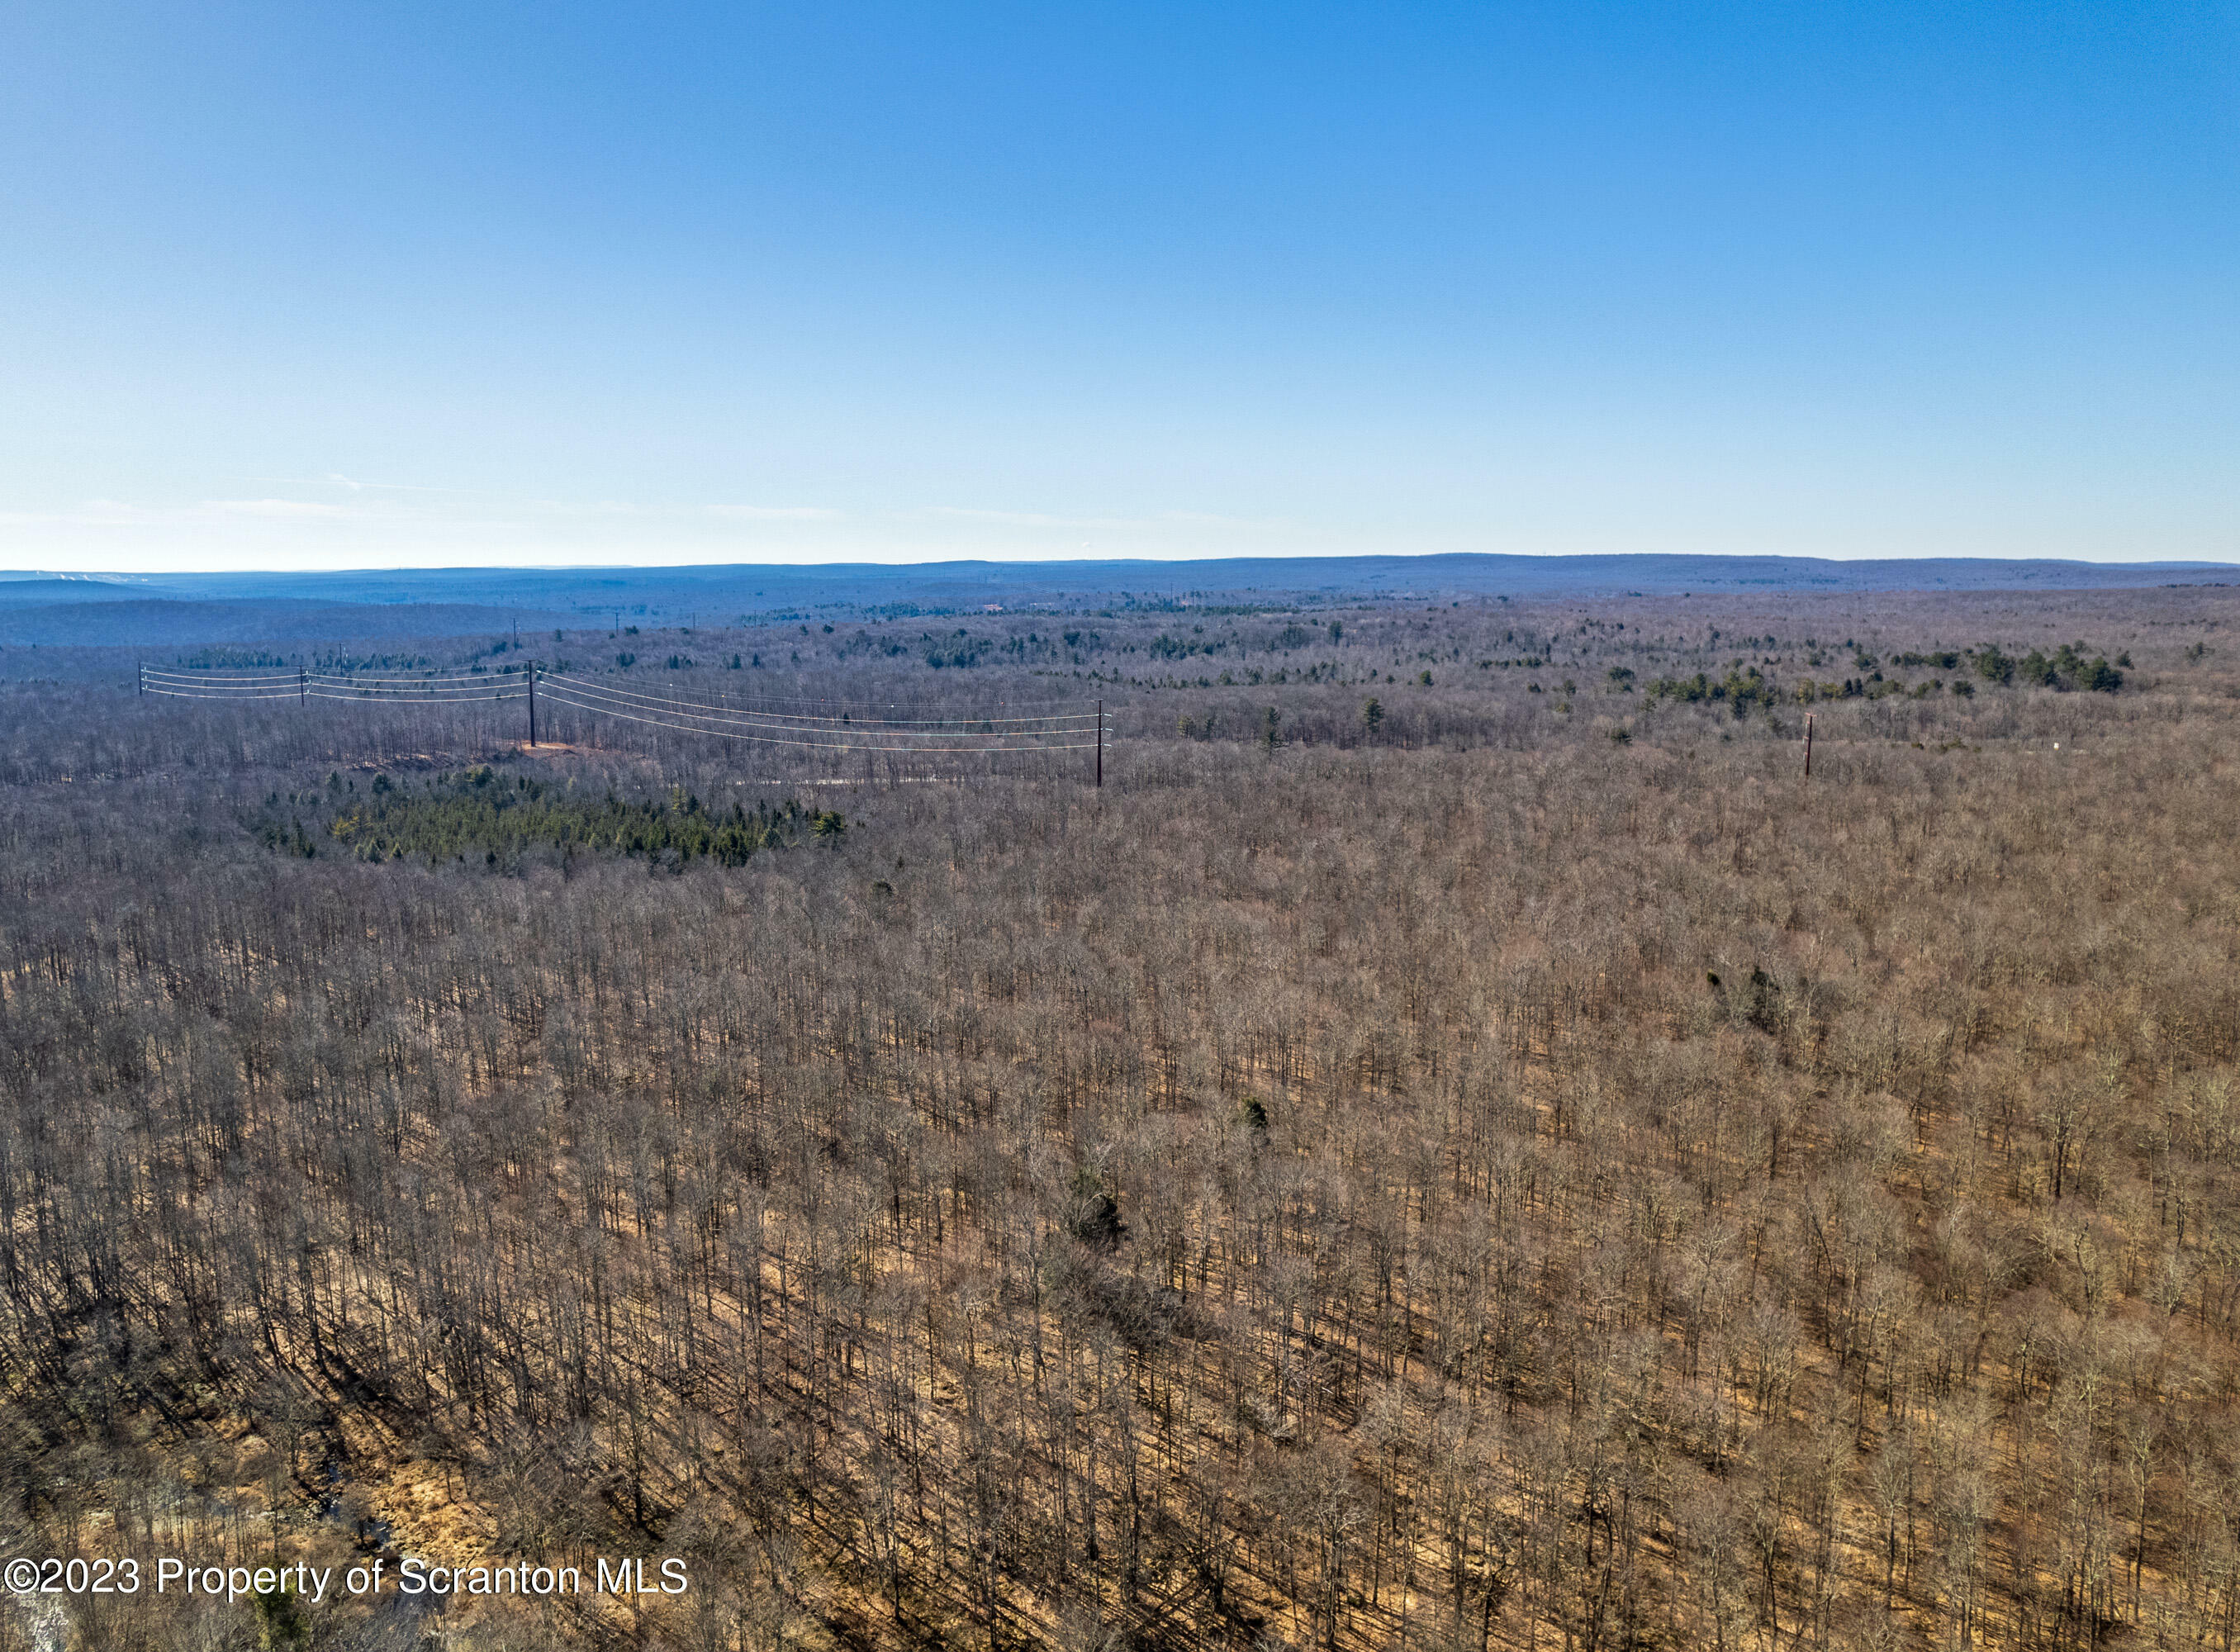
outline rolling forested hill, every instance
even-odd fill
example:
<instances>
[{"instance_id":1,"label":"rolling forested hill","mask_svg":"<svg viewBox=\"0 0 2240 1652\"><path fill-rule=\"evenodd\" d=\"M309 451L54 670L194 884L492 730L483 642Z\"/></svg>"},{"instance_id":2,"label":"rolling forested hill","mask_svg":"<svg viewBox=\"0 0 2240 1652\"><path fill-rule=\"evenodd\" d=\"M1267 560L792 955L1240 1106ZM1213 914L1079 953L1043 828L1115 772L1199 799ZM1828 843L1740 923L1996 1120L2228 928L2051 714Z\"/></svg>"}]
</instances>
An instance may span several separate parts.
<instances>
[{"instance_id":1,"label":"rolling forested hill","mask_svg":"<svg viewBox=\"0 0 2240 1652\"><path fill-rule=\"evenodd\" d=\"M1169 606L1178 602L1337 603L1353 600L1673 596L1691 593L2098 590L2164 587L2177 583L2240 584L2240 567L2190 563L2103 564L2046 560L1961 558L1841 562L1798 557L1646 555L1541 556L1460 554L1403 556L1284 557L1170 562L985 563L643 568L396 570L355 572L187 574L93 578L0 575L0 647L119 645L437 636L629 621L671 626L749 624L795 611L942 613L1027 608L1063 610Z\"/></svg>"}]
</instances>

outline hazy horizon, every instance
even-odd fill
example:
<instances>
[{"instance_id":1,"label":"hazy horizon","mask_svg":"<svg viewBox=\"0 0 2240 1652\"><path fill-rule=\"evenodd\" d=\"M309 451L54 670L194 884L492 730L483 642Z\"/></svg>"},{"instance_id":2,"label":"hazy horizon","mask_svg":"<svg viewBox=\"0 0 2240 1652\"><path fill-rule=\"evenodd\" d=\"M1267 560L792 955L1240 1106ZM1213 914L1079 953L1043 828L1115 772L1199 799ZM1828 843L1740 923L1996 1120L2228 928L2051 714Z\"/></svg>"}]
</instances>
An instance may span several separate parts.
<instances>
[{"instance_id":1,"label":"hazy horizon","mask_svg":"<svg viewBox=\"0 0 2240 1652\"><path fill-rule=\"evenodd\" d=\"M387 575L723 572L766 570L795 573L862 569L900 572L944 568L1183 568L1195 565L1455 562L1463 558L1515 559L1543 563L1681 561L1707 564L1750 563L1925 565L1935 563L2037 563L2098 570L2240 570L2240 561L2204 558L2108 558L2043 557L2023 555L1974 556L1811 556L1707 552L1330 552L1237 556L986 556L707 561L703 560L441 563L319 566L303 563L183 566L157 569L0 567L0 583L39 580L159 584L163 580L287 575L378 577Z\"/></svg>"}]
</instances>

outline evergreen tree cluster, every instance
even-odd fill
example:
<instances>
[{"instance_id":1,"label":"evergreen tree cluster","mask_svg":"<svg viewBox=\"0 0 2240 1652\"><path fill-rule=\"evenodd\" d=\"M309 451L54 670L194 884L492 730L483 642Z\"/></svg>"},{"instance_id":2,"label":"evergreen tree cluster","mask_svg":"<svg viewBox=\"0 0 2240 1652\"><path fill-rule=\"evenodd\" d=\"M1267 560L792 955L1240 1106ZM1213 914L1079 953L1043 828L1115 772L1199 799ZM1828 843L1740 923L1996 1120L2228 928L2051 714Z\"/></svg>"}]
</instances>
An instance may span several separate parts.
<instances>
[{"instance_id":1,"label":"evergreen tree cluster","mask_svg":"<svg viewBox=\"0 0 2240 1652\"><path fill-rule=\"evenodd\" d=\"M436 777L419 786L399 785L383 774L363 795L334 776L326 792L270 796L254 829L270 849L313 859L323 844L367 863L424 856L430 863L465 860L509 865L535 849L651 856L683 862L703 856L728 868L743 865L758 849L790 847L807 834L830 840L845 833L846 820L836 812L807 810L793 800L712 809L678 786L665 797L627 799L610 790L597 799L524 775L509 781L481 764Z\"/></svg>"}]
</instances>

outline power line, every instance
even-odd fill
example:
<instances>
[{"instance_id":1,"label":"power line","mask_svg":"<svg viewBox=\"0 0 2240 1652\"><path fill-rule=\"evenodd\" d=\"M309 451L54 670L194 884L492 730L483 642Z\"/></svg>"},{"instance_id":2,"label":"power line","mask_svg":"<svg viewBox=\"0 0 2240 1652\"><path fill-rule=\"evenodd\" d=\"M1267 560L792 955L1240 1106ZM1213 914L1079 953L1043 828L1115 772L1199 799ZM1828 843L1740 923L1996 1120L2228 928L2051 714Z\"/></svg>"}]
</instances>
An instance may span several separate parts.
<instances>
[{"instance_id":1,"label":"power line","mask_svg":"<svg viewBox=\"0 0 2240 1652\"><path fill-rule=\"evenodd\" d=\"M987 743L988 736L980 736L976 743L955 743L935 747L896 744L883 739L797 739L778 735L702 726L670 717L655 716L574 700L547 679L544 694L550 702L598 716L609 716L676 731L749 743L837 751L875 751L907 756L970 755L1090 749L1094 741L1052 741L1028 736L993 736L997 740L1033 739L1030 744ZM960 742L975 738L968 736L937 736Z\"/></svg>"},{"instance_id":2,"label":"power line","mask_svg":"<svg viewBox=\"0 0 2240 1652\"><path fill-rule=\"evenodd\" d=\"M440 705L482 703L526 697L526 689L510 692L441 696L391 694L386 695L327 690L311 687L303 696L357 703Z\"/></svg>"},{"instance_id":3,"label":"power line","mask_svg":"<svg viewBox=\"0 0 2240 1652\"><path fill-rule=\"evenodd\" d=\"M974 736L1023 738L1089 731L1095 727L1094 713L1082 712L1066 717L905 719L806 717L797 714L751 712L711 708L697 702L615 689L572 676L540 673L549 693L557 687L637 709L703 720L803 733L879 734L898 740L935 740ZM936 729L929 726L937 721L950 726Z\"/></svg>"},{"instance_id":4,"label":"power line","mask_svg":"<svg viewBox=\"0 0 2240 1652\"><path fill-rule=\"evenodd\" d=\"M330 685L374 688L446 686L472 686L503 682L524 676L526 672L430 675L412 677L372 677L350 674L312 672L307 674L310 681L325 683Z\"/></svg>"},{"instance_id":5,"label":"power line","mask_svg":"<svg viewBox=\"0 0 2240 1652\"><path fill-rule=\"evenodd\" d=\"M1093 720L1094 712L1079 709L1078 702L1006 703L1006 710L1035 704L1069 707L1066 710L1017 717L897 717L883 715L858 701L791 699L783 697L741 699L702 690L697 698L680 693L623 689L563 670L540 669L537 676L548 682L568 680L586 689L652 703L679 703L783 718L800 723L845 723L852 727L867 722L892 726L998 723L1022 723ZM803 704L864 706L860 714L847 714L836 717L774 709L781 706Z\"/></svg>"},{"instance_id":6,"label":"power line","mask_svg":"<svg viewBox=\"0 0 2240 1652\"><path fill-rule=\"evenodd\" d=\"M313 691L323 691L343 697L364 697L404 700L424 700L433 697L487 697L497 695L525 693L525 679L501 679L488 683L383 685L353 684L315 678L308 679L307 687Z\"/></svg>"},{"instance_id":7,"label":"power line","mask_svg":"<svg viewBox=\"0 0 2240 1652\"><path fill-rule=\"evenodd\" d=\"M842 708L862 707L869 716L875 708L873 703L859 698L842 698L757 695L742 698L704 689L699 691L710 703L722 703L752 709L766 706L828 706ZM1079 705L1077 701L1051 699L1043 701L1005 702L1006 709L1021 709L1041 705L1061 707ZM538 674L546 678L571 674L563 670L544 668ZM883 703L890 708L899 703L890 701Z\"/></svg>"},{"instance_id":8,"label":"power line","mask_svg":"<svg viewBox=\"0 0 2240 1652\"><path fill-rule=\"evenodd\" d=\"M821 717L790 713L737 709L671 695L655 694L617 688L570 676L539 673L545 682L584 696L632 707L708 720L784 729L803 732L858 733L876 731L906 737L941 738L957 736L1061 733L1090 726L1094 718L1088 712L1063 717L1005 718L960 716L937 719L892 719L872 716Z\"/></svg>"},{"instance_id":9,"label":"power line","mask_svg":"<svg viewBox=\"0 0 2240 1652\"><path fill-rule=\"evenodd\" d=\"M542 669L533 662L495 674L440 669L416 676L315 671L251 671L223 676L140 666L139 692L201 700L321 700L397 705L470 705L537 697L540 685L549 703L596 717L613 718L670 731L748 743L843 753L863 752L921 757L1098 749L1100 777L1104 713L1063 702L1032 703L1065 709L1030 715L897 717L870 713L857 701L778 697L757 702L645 691ZM778 708L782 705L854 708L837 716ZM1011 703L998 709L1011 714L1024 709Z\"/></svg>"},{"instance_id":10,"label":"power line","mask_svg":"<svg viewBox=\"0 0 2240 1652\"><path fill-rule=\"evenodd\" d=\"M142 683L163 684L207 696L267 689L322 688L382 694L463 691L489 693L516 686L525 680L525 672L510 672L500 676L456 674L416 677L361 677L342 674L305 671L256 674L221 677L143 667L139 675Z\"/></svg>"},{"instance_id":11,"label":"power line","mask_svg":"<svg viewBox=\"0 0 2240 1652\"><path fill-rule=\"evenodd\" d=\"M170 697L217 700L280 699L298 698L297 691L292 688L274 691L263 691L252 694L197 694L151 685L146 687L145 693Z\"/></svg>"}]
</instances>

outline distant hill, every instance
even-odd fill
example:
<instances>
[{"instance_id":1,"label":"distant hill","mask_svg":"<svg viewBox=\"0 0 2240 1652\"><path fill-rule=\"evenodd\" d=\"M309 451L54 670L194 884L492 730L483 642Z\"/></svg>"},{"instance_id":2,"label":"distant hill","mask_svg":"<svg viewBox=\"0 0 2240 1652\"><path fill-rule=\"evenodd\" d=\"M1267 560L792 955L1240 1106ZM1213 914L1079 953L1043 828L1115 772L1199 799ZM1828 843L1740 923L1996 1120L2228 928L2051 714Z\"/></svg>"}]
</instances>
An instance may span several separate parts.
<instances>
[{"instance_id":1,"label":"distant hill","mask_svg":"<svg viewBox=\"0 0 2240 1652\"><path fill-rule=\"evenodd\" d=\"M381 606L295 600L181 601L130 597L74 603L35 600L15 606L0 594L0 647L168 647L206 643L343 642L398 636L440 636L504 632L516 621L517 612L439 603L415 603ZM554 620L542 614L520 614L521 623L550 625Z\"/></svg>"},{"instance_id":2,"label":"distant hill","mask_svg":"<svg viewBox=\"0 0 2240 1652\"><path fill-rule=\"evenodd\" d=\"M129 576L56 575L42 573L0 571L0 609L10 604L57 603L80 603L182 596L182 592L160 581Z\"/></svg>"},{"instance_id":3,"label":"distant hill","mask_svg":"<svg viewBox=\"0 0 2240 1652\"><path fill-rule=\"evenodd\" d=\"M877 608L950 611L987 607L1095 607L1140 602L1510 596L1527 598L1723 592L2099 590L2186 583L2240 583L2240 564L2185 563L2107 564L2051 560L1937 559L1842 562L1811 558L1653 555L1552 556L1457 554L1442 556L1249 558L1175 562L1125 561L535 569L471 568L303 573L185 573L149 579L0 573L0 644L114 645L467 634L512 626L580 626L614 619L656 624L724 623L813 609Z\"/></svg>"}]
</instances>

